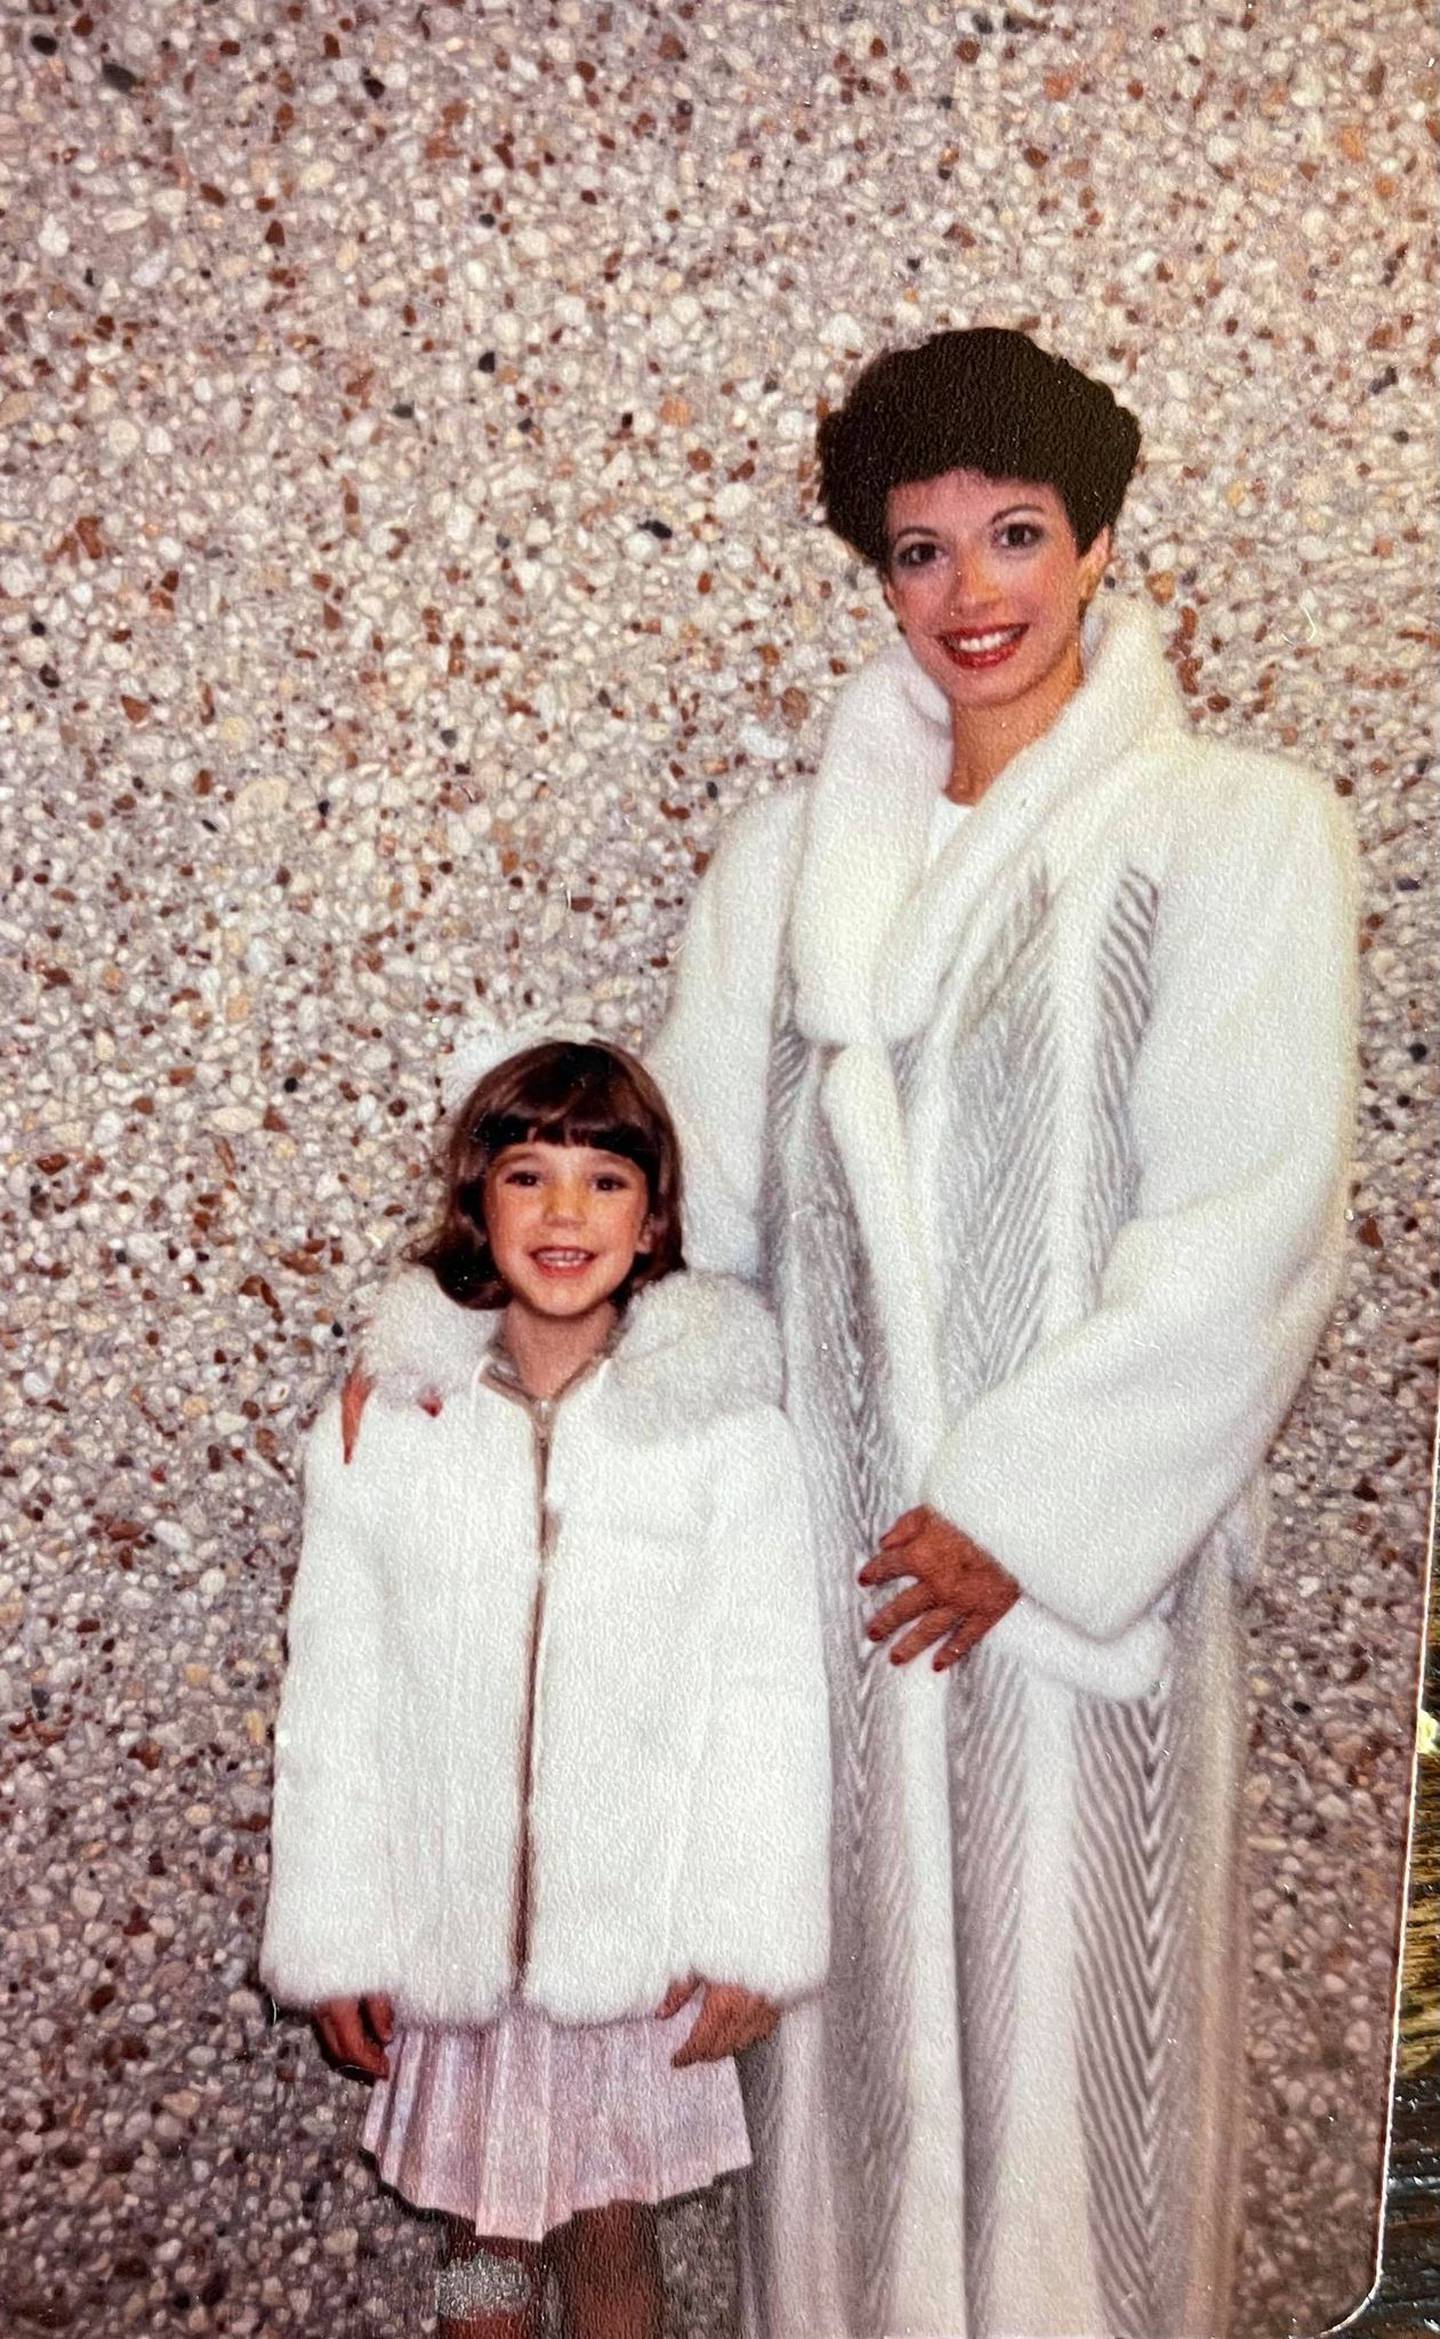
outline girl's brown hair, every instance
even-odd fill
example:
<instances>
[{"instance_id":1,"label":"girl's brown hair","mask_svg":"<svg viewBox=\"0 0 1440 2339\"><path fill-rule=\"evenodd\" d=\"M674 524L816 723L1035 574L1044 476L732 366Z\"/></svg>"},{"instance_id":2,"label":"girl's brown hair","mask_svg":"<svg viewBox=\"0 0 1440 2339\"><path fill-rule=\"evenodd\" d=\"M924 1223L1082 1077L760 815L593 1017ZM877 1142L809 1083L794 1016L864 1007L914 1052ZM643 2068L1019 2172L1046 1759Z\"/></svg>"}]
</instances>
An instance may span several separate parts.
<instances>
[{"instance_id":1,"label":"girl's brown hair","mask_svg":"<svg viewBox=\"0 0 1440 2339\"><path fill-rule=\"evenodd\" d=\"M550 1040L510 1056L480 1080L454 1116L442 1161L447 1193L441 1223L413 1255L416 1263L431 1269L445 1294L463 1306L483 1310L503 1307L511 1295L496 1273L485 1228L484 1191L488 1169L508 1147L535 1142L592 1147L630 1160L645 1174L651 1242L614 1297L621 1306L636 1292L683 1265L681 1168L678 1141L664 1098L641 1064L621 1048L598 1044Z\"/></svg>"}]
</instances>

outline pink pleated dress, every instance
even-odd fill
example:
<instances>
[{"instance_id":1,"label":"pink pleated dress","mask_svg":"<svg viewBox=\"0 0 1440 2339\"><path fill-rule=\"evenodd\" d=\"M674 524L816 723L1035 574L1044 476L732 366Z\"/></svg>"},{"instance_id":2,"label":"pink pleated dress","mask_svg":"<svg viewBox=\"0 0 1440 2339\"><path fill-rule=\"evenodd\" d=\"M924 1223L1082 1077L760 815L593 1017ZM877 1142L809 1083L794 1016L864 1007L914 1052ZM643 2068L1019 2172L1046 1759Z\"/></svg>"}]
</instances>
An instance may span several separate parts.
<instances>
[{"instance_id":1,"label":"pink pleated dress","mask_svg":"<svg viewBox=\"0 0 1440 2339\"><path fill-rule=\"evenodd\" d=\"M722 2173L747 2166L751 2158L734 2058L674 2070L670 2060L698 2017L699 1996L674 2016L566 2028L517 2000L483 2030L417 2029L398 2033L387 2051L391 2077L374 2085L362 2136L384 2182L415 2206L446 2211L489 2238L539 2241L577 2212L619 2202L655 2203L701 2188Z\"/></svg>"}]
</instances>

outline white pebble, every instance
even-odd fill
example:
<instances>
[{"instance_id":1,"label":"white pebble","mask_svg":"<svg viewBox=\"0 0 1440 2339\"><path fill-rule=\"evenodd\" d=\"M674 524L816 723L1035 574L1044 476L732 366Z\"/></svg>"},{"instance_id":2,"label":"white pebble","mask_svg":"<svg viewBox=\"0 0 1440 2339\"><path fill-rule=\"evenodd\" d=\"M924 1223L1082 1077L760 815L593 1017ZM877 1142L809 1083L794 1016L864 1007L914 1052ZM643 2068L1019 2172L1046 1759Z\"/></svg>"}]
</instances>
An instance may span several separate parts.
<instances>
[{"instance_id":1,"label":"white pebble","mask_svg":"<svg viewBox=\"0 0 1440 2339\"><path fill-rule=\"evenodd\" d=\"M289 792L287 779L279 773L258 778L246 784L237 794L234 808L236 821L245 822L272 817L286 809Z\"/></svg>"}]
</instances>

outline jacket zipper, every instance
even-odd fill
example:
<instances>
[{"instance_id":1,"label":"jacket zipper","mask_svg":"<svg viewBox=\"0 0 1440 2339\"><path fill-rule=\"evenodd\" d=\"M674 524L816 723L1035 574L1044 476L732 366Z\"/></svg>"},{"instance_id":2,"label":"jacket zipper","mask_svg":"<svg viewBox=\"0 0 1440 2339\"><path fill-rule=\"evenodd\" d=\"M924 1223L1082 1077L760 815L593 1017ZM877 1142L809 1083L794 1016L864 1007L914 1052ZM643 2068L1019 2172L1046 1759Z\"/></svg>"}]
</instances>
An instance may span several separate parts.
<instances>
[{"instance_id":1,"label":"jacket zipper","mask_svg":"<svg viewBox=\"0 0 1440 2339\"><path fill-rule=\"evenodd\" d=\"M534 1398L525 1392L512 1368L493 1361L484 1376L489 1387L523 1409L530 1423L535 1473L537 1568L530 1626L520 1766L520 1819L511 1931L511 1956L514 1988L518 1993L528 1965L531 1931L533 1867L532 1809L535 1781L536 1728L547 1577L555 1538L555 1521L547 1503L547 1480L557 1414L561 1402L599 1367L609 1352L609 1342L549 1398Z\"/></svg>"},{"instance_id":2,"label":"jacket zipper","mask_svg":"<svg viewBox=\"0 0 1440 2339\"><path fill-rule=\"evenodd\" d=\"M530 1419L535 1470L538 1563L529 1640L525 1712L522 1733L520 1822L512 1935L512 1959L516 1990L523 1980L529 1958L533 1857L532 1808L535 1778L535 1746L540 1647L544 1615L547 1572L554 1536L554 1523L545 1498L557 1399L532 1399L525 1406Z\"/></svg>"}]
</instances>

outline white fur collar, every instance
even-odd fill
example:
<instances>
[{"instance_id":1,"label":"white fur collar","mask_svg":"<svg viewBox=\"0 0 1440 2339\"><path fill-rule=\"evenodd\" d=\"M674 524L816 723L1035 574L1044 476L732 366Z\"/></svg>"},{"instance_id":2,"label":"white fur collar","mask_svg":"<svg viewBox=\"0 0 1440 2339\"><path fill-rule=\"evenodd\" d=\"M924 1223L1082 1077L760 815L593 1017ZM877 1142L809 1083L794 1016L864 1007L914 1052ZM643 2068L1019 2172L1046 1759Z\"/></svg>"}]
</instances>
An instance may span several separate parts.
<instances>
[{"instance_id":1,"label":"white fur collar","mask_svg":"<svg viewBox=\"0 0 1440 2339\"><path fill-rule=\"evenodd\" d=\"M675 1427L780 1399L781 1369L778 1335L768 1310L755 1291L732 1277L678 1270L638 1295L628 1307L614 1350L597 1378L605 1383L607 1407L623 1413L623 1433L640 1440L666 1435ZM443 1399L470 1389L493 1344L500 1322L498 1311L465 1309L444 1295L430 1270L411 1265L396 1273L377 1293L361 1338L364 1367L384 1393L401 1402L432 1391Z\"/></svg>"},{"instance_id":2,"label":"white fur collar","mask_svg":"<svg viewBox=\"0 0 1440 2339\"><path fill-rule=\"evenodd\" d=\"M903 642L893 643L868 664L842 694L810 800L791 932L799 1026L811 1040L842 1046L905 1036L925 1022L939 979L962 945L965 921L994 891L1000 870L1028 848L1040 823L1079 787L1098 778L1132 750L1186 725L1149 605L1122 601L1092 610L1083 634L1087 679L1048 733L1013 761L927 872L926 851L934 800L948 773L951 744L946 703Z\"/></svg>"}]
</instances>

